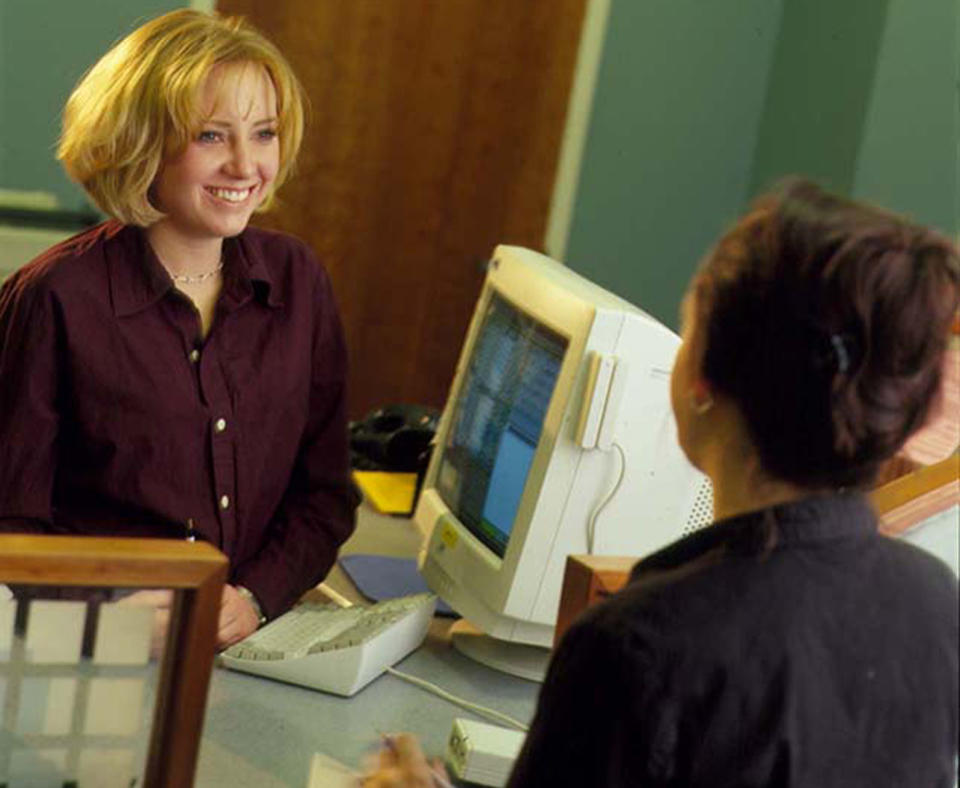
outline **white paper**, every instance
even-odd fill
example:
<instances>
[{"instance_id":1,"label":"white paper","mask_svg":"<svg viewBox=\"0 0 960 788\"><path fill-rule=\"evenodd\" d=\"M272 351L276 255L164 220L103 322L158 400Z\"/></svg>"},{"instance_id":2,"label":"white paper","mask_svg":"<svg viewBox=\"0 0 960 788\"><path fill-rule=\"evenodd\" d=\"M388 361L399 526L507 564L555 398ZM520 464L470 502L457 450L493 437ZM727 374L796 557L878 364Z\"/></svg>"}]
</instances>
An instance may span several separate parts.
<instances>
[{"instance_id":1,"label":"white paper","mask_svg":"<svg viewBox=\"0 0 960 788\"><path fill-rule=\"evenodd\" d=\"M0 661L7 662L10 658L12 648L14 627L17 605L15 601L9 601L0 599Z\"/></svg>"},{"instance_id":2,"label":"white paper","mask_svg":"<svg viewBox=\"0 0 960 788\"><path fill-rule=\"evenodd\" d=\"M24 678L21 683L16 732L22 734L65 735L71 733L74 706L77 690L77 681L73 678L63 677L61 678Z\"/></svg>"},{"instance_id":3,"label":"white paper","mask_svg":"<svg viewBox=\"0 0 960 788\"><path fill-rule=\"evenodd\" d=\"M87 603L70 601L39 601L30 602L26 642L26 662L37 664L77 664L80 659L83 631Z\"/></svg>"},{"instance_id":4,"label":"white paper","mask_svg":"<svg viewBox=\"0 0 960 788\"><path fill-rule=\"evenodd\" d=\"M10 755L10 785L19 788L49 788L53 786L62 784L66 773L67 749L15 749Z\"/></svg>"},{"instance_id":5,"label":"white paper","mask_svg":"<svg viewBox=\"0 0 960 788\"><path fill-rule=\"evenodd\" d=\"M307 788L356 788L358 773L331 757L321 753L317 753L313 756Z\"/></svg>"},{"instance_id":6,"label":"white paper","mask_svg":"<svg viewBox=\"0 0 960 788\"><path fill-rule=\"evenodd\" d=\"M115 679L98 678L90 680L84 729L85 735L110 735L133 736L140 730L143 712L144 681L137 679Z\"/></svg>"},{"instance_id":7,"label":"white paper","mask_svg":"<svg viewBox=\"0 0 960 788\"><path fill-rule=\"evenodd\" d=\"M93 659L95 664L104 665L146 665L149 658L151 634L154 615L154 611L151 607L110 603L100 605Z\"/></svg>"},{"instance_id":8,"label":"white paper","mask_svg":"<svg viewBox=\"0 0 960 788\"><path fill-rule=\"evenodd\" d=\"M119 749L85 749L79 754L78 775L78 788L129 788L136 774L134 770L134 754L132 750Z\"/></svg>"}]
</instances>

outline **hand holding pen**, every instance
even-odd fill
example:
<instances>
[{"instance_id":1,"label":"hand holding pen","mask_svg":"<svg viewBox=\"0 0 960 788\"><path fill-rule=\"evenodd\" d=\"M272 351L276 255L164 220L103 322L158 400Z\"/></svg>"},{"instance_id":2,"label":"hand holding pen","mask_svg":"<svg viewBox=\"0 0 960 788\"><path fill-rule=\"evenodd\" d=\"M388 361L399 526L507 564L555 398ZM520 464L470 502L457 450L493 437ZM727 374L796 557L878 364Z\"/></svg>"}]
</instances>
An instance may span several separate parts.
<instances>
[{"instance_id":1,"label":"hand holding pen","mask_svg":"<svg viewBox=\"0 0 960 788\"><path fill-rule=\"evenodd\" d=\"M365 775L361 783L364 788L453 788L439 759L432 766L426 759L414 735L401 733L394 735L381 734L382 746L375 758L372 770Z\"/></svg>"}]
</instances>

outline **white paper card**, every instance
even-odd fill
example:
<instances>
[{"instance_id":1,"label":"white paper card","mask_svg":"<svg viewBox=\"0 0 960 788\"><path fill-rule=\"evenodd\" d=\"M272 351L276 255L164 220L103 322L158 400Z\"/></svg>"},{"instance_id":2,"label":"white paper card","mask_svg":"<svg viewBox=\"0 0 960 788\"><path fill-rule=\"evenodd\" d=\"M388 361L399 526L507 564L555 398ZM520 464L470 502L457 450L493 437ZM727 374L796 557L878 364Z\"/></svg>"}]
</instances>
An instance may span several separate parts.
<instances>
[{"instance_id":1,"label":"white paper card","mask_svg":"<svg viewBox=\"0 0 960 788\"><path fill-rule=\"evenodd\" d=\"M83 630L87 603L81 602L53 600L55 601L34 601L30 603L26 642L26 661L35 664L74 664L79 662L81 651Z\"/></svg>"},{"instance_id":2,"label":"white paper card","mask_svg":"<svg viewBox=\"0 0 960 788\"><path fill-rule=\"evenodd\" d=\"M104 665L144 665L148 662L154 611L151 607L110 603L100 605L93 659L94 663Z\"/></svg>"},{"instance_id":3,"label":"white paper card","mask_svg":"<svg viewBox=\"0 0 960 788\"><path fill-rule=\"evenodd\" d=\"M78 767L78 788L130 788L136 775L134 769L134 754L132 750L120 749L85 749L80 753Z\"/></svg>"},{"instance_id":4,"label":"white paper card","mask_svg":"<svg viewBox=\"0 0 960 788\"><path fill-rule=\"evenodd\" d=\"M18 749L11 752L10 765L10 786L18 788L49 788L63 783L66 773L67 751L62 749L49 749L45 750L31 749Z\"/></svg>"},{"instance_id":5,"label":"white paper card","mask_svg":"<svg viewBox=\"0 0 960 788\"><path fill-rule=\"evenodd\" d=\"M23 734L67 735L71 731L77 684L76 678L24 678L21 683L17 726L17 732Z\"/></svg>"},{"instance_id":6,"label":"white paper card","mask_svg":"<svg viewBox=\"0 0 960 788\"><path fill-rule=\"evenodd\" d=\"M140 730L143 708L144 682L139 679L114 679L99 678L90 680L84 729L86 735L112 735L133 736Z\"/></svg>"},{"instance_id":7,"label":"white paper card","mask_svg":"<svg viewBox=\"0 0 960 788\"><path fill-rule=\"evenodd\" d=\"M340 762L322 753L315 753L312 760L308 784L308 788L356 788L359 774Z\"/></svg>"},{"instance_id":8,"label":"white paper card","mask_svg":"<svg viewBox=\"0 0 960 788\"><path fill-rule=\"evenodd\" d=\"M0 661L9 661L13 642L13 635L17 605L15 601L8 601L4 600L0 602Z\"/></svg>"}]
</instances>

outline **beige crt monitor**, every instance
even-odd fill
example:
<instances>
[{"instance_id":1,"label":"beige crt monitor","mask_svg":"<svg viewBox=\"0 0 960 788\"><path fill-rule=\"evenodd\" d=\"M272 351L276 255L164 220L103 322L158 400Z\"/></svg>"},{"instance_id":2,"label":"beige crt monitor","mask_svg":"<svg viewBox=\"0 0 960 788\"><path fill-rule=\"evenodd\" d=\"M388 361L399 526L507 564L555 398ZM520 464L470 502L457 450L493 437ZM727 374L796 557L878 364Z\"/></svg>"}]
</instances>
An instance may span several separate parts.
<instances>
[{"instance_id":1,"label":"beige crt monitor","mask_svg":"<svg viewBox=\"0 0 960 788\"><path fill-rule=\"evenodd\" d=\"M435 446L414 517L426 537L419 568L429 586L484 635L477 638L455 629L453 643L469 654L496 667L533 679L542 675L554 631L566 556L580 553L644 556L711 520L710 492L704 477L689 464L678 445L669 397L669 375L680 338L652 317L545 256L519 247L498 246L476 307L436 437Z\"/></svg>"}]
</instances>

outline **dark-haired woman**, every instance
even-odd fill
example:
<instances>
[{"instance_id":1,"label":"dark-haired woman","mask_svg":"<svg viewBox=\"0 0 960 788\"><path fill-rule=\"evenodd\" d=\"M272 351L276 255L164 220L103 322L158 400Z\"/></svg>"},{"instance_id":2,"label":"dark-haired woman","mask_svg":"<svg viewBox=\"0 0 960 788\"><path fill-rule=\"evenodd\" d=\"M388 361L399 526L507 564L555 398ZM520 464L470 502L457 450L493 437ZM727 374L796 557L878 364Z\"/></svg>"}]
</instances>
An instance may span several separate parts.
<instances>
[{"instance_id":1,"label":"dark-haired woman","mask_svg":"<svg viewBox=\"0 0 960 788\"><path fill-rule=\"evenodd\" d=\"M960 302L960 259L949 241L889 214L829 195L807 182L793 181L762 199L715 247L694 279L683 306L683 341L673 372L672 395L680 442L691 461L712 479L717 523L639 562L625 591L585 614L563 639L552 661L533 724L509 783L514 788L537 786L876 788L949 788L955 784L958 744L958 585L952 571L928 553L878 535L875 514L860 491L924 421L936 398L949 328ZM407 748L380 753L380 768L365 785L417 785L425 773L423 759L395 756Z\"/></svg>"}]
</instances>

